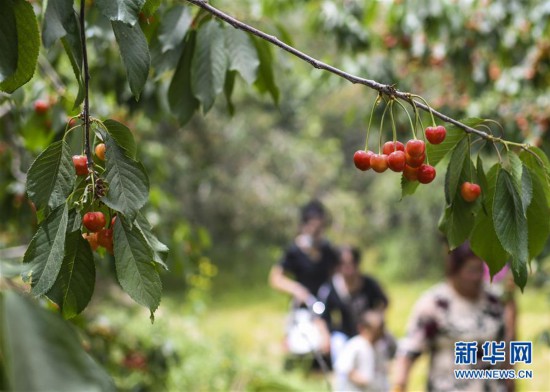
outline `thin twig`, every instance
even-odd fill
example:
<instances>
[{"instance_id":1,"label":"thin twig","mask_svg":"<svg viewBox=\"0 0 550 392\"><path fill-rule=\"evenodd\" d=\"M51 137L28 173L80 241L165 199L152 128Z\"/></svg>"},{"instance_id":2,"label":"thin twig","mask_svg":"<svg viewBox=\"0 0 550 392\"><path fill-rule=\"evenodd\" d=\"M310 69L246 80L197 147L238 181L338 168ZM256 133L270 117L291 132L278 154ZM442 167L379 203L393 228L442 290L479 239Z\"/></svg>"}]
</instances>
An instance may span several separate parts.
<instances>
[{"instance_id":1,"label":"thin twig","mask_svg":"<svg viewBox=\"0 0 550 392\"><path fill-rule=\"evenodd\" d=\"M90 126L89 103L89 81L90 77L89 73L85 29L85 0L81 0L80 9L80 35L82 47L83 61L84 92L84 102L82 114L84 125L84 132L85 154L87 158L87 164L89 172L93 172L93 161L90 142Z\"/></svg>"},{"instance_id":2,"label":"thin twig","mask_svg":"<svg viewBox=\"0 0 550 392\"><path fill-rule=\"evenodd\" d=\"M307 62L315 68L325 70L349 81L355 84L361 84L366 86L388 96L404 100L427 112L431 112L435 116L447 123L452 124L468 133L475 134L487 140L493 140L493 136L477 129L471 127L442 113L437 111L424 103L414 99L411 93L399 91L392 85L387 85L368 79L353 75L333 66L316 59L293 47L283 42L275 36L266 33L242 22L212 6L205 0L186 0L186 1L199 7L236 28L254 35L275 45L297 57Z\"/></svg>"}]
</instances>

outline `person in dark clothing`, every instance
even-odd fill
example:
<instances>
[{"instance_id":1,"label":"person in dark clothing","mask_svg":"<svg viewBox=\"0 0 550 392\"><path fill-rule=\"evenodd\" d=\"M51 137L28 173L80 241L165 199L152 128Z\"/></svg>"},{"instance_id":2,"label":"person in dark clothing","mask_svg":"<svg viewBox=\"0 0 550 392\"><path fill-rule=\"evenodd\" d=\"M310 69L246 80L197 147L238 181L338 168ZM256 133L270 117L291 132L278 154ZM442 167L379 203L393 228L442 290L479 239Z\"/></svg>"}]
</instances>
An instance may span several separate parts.
<instances>
[{"instance_id":1,"label":"person in dark clothing","mask_svg":"<svg viewBox=\"0 0 550 392\"><path fill-rule=\"evenodd\" d=\"M318 316L309 311L307 307L312 305L316 300L315 296L322 284L330 279L338 261L338 254L327 239L323 235L327 220L325 208L319 201L314 200L304 206L301 210L299 232L293 242L285 251L279 263L272 267L269 277L269 283L275 289L293 296L293 302L285 343L290 353L300 355L317 351L328 356L330 339L323 320ZM305 329L308 333L302 333Z\"/></svg>"},{"instance_id":2,"label":"person in dark clothing","mask_svg":"<svg viewBox=\"0 0 550 392\"><path fill-rule=\"evenodd\" d=\"M278 290L292 295L298 304L306 304L318 291L322 284L328 280L334 271L338 260L338 254L327 239L323 235L326 223L326 214L324 206L318 201L315 200L302 207L299 233L292 244L288 247L279 263L272 267L269 278L269 282L272 287Z\"/></svg>"},{"instance_id":3,"label":"person in dark clothing","mask_svg":"<svg viewBox=\"0 0 550 392\"><path fill-rule=\"evenodd\" d=\"M378 282L373 278L360 272L359 266L361 258L360 252L357 248L343 247L340 252L339 262L337 271L328 282L321 286L318 293L318 297L325 305L325 310L322 316L326 323L331 336L331 350L333 362L336 358L339 351L345 342L358 333L357 327L360 316L366 310L377 310L384 311L388 305L388 299Z\"/></svg>"}]
</instances>

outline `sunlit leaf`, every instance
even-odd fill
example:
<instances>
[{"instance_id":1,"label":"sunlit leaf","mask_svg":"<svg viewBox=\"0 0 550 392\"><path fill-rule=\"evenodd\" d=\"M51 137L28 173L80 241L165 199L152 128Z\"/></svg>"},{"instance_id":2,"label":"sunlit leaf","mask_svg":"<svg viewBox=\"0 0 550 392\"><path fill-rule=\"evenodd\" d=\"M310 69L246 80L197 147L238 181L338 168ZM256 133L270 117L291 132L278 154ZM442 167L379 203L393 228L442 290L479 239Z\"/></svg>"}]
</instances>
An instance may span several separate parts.
<instances>
[{"instance_id":1,"label":"sunlit leaf","mask_svg":"<svg viewBox=\"0 0 550 392\"><path fill-rule=\"evenodd\" d=\"M117 21L134 26L136 24L140 10L145 3L145 0L96 0L95 3L105 17L106 17L112 21Z\"/></svg>"},{"instance_id":2,"label":"sunlit leaf","mask_svg":"<svg viewBox=\"0 0 550 392\"><path fill-rule=\"evenodd\" d=\"M257 51L249 35L241 30L230 27L225 29L225 43L229 64L229 70L237 71L250 86L256 80L258 70L260 63Z\"/></svg>"},{"instance_id":3,"label":"sunlit leaf","mask_svg":"<svg viewBox=\"0 0 550 392\"><path fill-rule=\"evenodd\" d=\"M174 48L179 45L184 38L192 22L192 14L189 7L181 5L175 5L165 13L160 23L160 30L158 38L161 45L161 49L163 53Z\"/></svg>"},{"instance_id":4,"label":"sunlit leaf","mask_svg":"<svg viewBox=\"0 0 550 392\"><path fill-rule=\"evenodd\" d=\"M17 32L15 40L17 43L17 68L9 76L1 78L0 86L0 90L11 93L29 81L34 74L38 56L40 41L37 21L31 4L23 0L14 0L8 1L4 0L2 3L2 14L8 14L5 18L9 19L10 10L14 13ZM13 31L10 29L8 20L5 28L7 33L6 40L14 41ZM8 73L10 71L10 65L13 61L13 51L5 61ZM13 46L13 42L4 45L5 49L11 51ZM0 57L4 56L3 51Z\"/></svg>"}]
</instances>

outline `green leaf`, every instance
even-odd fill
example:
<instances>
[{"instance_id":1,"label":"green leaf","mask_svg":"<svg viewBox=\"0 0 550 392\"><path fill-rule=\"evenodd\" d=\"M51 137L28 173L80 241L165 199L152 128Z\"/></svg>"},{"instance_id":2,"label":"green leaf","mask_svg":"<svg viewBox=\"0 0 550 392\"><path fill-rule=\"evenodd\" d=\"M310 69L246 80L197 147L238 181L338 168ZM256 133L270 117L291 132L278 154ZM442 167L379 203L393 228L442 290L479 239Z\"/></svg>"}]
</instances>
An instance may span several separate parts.
<instances>
[{"instance_id":1,"label":"green leaf","mask_svg":"<svg viewBox=\"0 0 550 392\"><path fill-rule=\"evenodd\" d=\"M137 225L130 226L125 218L119 217L114 227L114 252L117 277L122 287L136 302L149 308L152 313L158 308L161 298L162 285L158 272L155 267L153 251L142 234Z\"/></svg>"},{"instance_id":2,"label":"green leaf","mask_svg":"<svg viewBox=\"0 0 550 392\"><path fill-rule=\"evenodd\" d=\"M24 256L23 262L31 264L29 274L31 279L32 287L31 294L38 296L44 294L52 287L57 277L63 261L64 255L65 238L68 218L67 204L63 204L50 213L42 223L30 243Z\"/></svg>"},{"instance_id":3,"label":"green leaf","mask_svg":"<svg viewBox=\"0 0 550 392\"><path fill-rule=\"evenodd\" d=\"M0 0L2 11L0 14L0 53L3 53L0 57L0 82L5 80L11 76L16 72L18 61L18 38L16 20L13 7L10 0Z\"/></svg>"},{"instance_id":4,"label":"green leaf","mask_svg":"<svg viewBox=\"0 0 550 392\"><path fill-rule=\"evenodd\" d=\"M402 198L403 198L408 195L413 195L419 185L419 181L411 181L407 180L402 174L401 179Z\"/></svg>"},{"instance_id":5,"label":"green leaf","mask_svg":"<svg viewBox=\"0 0 550 392\"><path fill-rule=\"evenodd\" d=\"M466 159L469 161L469 156L467 159L468 149L468 138L463 138L455 147L452 152L445 178L445 196L447 204L451 205L457 193L461 173L462 173Z\"/></svg>"},{"instance_id":6,"label":"green leaf","mask_svg":"<svg viewBox=\"0 0 550 392\"><path fill-rule=\"evenodd\" d=\"M512 258L511 268L513 273L514 279L515 284L523 291L524 288L527 282L528 273L527 270L527 266L525 262L523 262L516 258Z\"/></svg>"},{"instance_id":7,"label":"green leaf","mask_svg":"<svg viewBox=\"0 0 550 392\"><path fill-rule=\"evenodd\" d=\"M35 204L38 209L47 206L53 209L64 203L71 192L75 181L75 171L68 144L61 140L53 143L37 157L28 170L27 181L27 190L29 197Z\"/></svg>"},{"instance_id":8,"label":"green leaf","mask_svg":"<svg viewBox=\"0 0 550 392\"><path fill-rule=\"evenodd\" d=\"M194 96L201 102L204 114L210 110L214 103L216 96L222 91L227 67L227 59L224 47L224 32L216 20L210 20L201 26L197 33L196 44L191 64L191 85Z\"/></svg>"},{"instance_id":9,"label":"green leaf","mask_svg":"<svg viewBox=\"0 0 550 392\"><path fill-rule=\"evenodd\" d=\"M505 250L516 260L516 264L520 262L526 264L528 259L528 233L526 215L524 214L521 196L515 184L512 176L507 170L502 170L498 173L492 213L495 229L498 239Z\"/></svg>"},{"instance_id":10,"label":"green leaf","mask_svg":"<svg viewBox=\"0 0 550 392\"><path fill-rule=\"evenodd\" d=\"M472 250L487 263L492 276L501 270L510 258L510 255L503 248L498 239L495 229L492 217L492 212L497 176L500 167L497 163L490 169L486 177L482 170L482 165L481 160L478 156L478 179L484 178L480 183L485 209L479 212L476 216L474 228L471 234L470 243Z\"/></svg>"},{"instance_id":11,"label":"green leaf","mask_svg":"<svg viewBox=\"0 0 550 392\"><path fill-rule=\"evenodd\" d=\"M476 169L478 185L481 187L482 192L480 196L483 204L484 209L486 212L488 208L486 200L487 200L486 195L488 187L489 189L489 184L487 178L485 174L482 160L481 155L478 155L477 160ZM495 180L496 182L496 175ZM491 203L492 205L492 198Z\"/></svg>"},{"instance_id":12,"label":"green leaf","mask_svg":"<svg viewBox=\"0 0 550 392\"><path fill-rule=\"evenodd\" d=\"M246 82L250 85L257 79L257 74L260 63L257 51L248 34L241 30L230 27L225 29L225 44L229 65L229 70L236 71L241 75Z\"/></svg>"},{"instance_id":13,"label":"green leaf","mask_svg":"<svg viewBox=\"0 0 550 392\"><path fill-rule=\"evenodd\" d=\"M96 0L95 3L103 15L114 22L119 22L134 26L138 20L139 13L142 7L145 3L145 0Z\"/></svg>"},{"instance_id":14,"label":"green leaf","mask_svg":"<svg viewBox=\"0 0 550 392\"><path fill-rule=\"evenodd\" d=\"M120 51L123 62L125 67L130 88L135 98L138 99L148 78L150 63L150 56L147 41L139 24L131 27L122 22L113 21L112 26ZM103 0L107 2L112 0Z\"/></svg>"},{"instance_id":15,"label":"green leaf","mask_svg":"<svg viewBox=\"0 0 550 392\"><path fill-rule=\"evenodd\" d=\"M49 0L45 12L42 33L42 39L45 47L51 47L57 39L61 39L62 43L71 63L79 88L78 94L74 103L74 107L80 106L84 98L84 89L82 75L82 49L80 36L79 25L73 7L73 0Z\"/></svg>"},{"instance_id":16,"label":"green leaf","mask_svg":"<svg viewBox=\"0 0 550 392\"><path fill-rule=\"evenodd\" d=\"M166 270L169 270L165 262L168 256L169 248L163 243L159 241L157 237L153 234L151 226L145 217L140 213L137 216L135 223L139 230L141 232L150 248L153 250L153 261L161 266Z\"/></svg>"},{"instance_id":17,"label":"green leaf","mask_svg":"<svg viewBox=\"0 0 550 392\"><path fill-rule=\"evenodd\" d=\"M78 91L77 96L73 105L73 109L77 108L84 101L85 95L84 84L82 76L82 49L79 40L75 41L73 36L68 36L61 39L62 44L69 59L78 84Z\"/></svg>"},{"instance_id":18,"label":"green leaf","mask_svg":"<svg viewBox=\"0 0 550 392\"><path fill-rule=\"evenodd\" d=\"M466 138L466 135L464 131L453 126L447 129L447 134L445 140L441 144L435 145L428 143L426 144L427 155L430 165L435 167L448 153L454 149L459 142Z\"/></svg>"},{"instance_id":19,"label":"green leaf","mask_svg":"<svg viewBox=\"0 0 550 392\"><path fill-rule=\"evenodd\" d=\"M547 204L550 204L550 163L548 158L544 152L538 148L534 147L530 147L528 151L521 151L520 158L523 162L540 181L544 191L547 200Z\"/></svg>"},{"instance_id":20,"label":"green leaf","mask_svg":"<svg viewBox=\"0 0 550 392\"><path fill-rule=\"evenodd\" d=\"M126 155L134 160L136 158L137 150L137 146L133 135L130 129L121 123L111 119L106 119L103 123L107 129L112 138L116 141L116 144L124 150Z\"/></svg>"},{"instance_id":21,"label":"green leaf","mask_svg":"<svg viewBox=\"0 0 550 392\"><path fill-rule=\"evenodd\" d=\"M68 213L67 233L71 233L77 231L81 232L80 231L82 224L82 219L80 213L75 209L70 209Z\"/></svg>"},{"instance_id":22,"label":"green leaf","mask_svg":"<svg viewBox=\"0 0 550 392\"><path fill-rule=\"evenodd\" d=\"M82 312L88 304L93 294L95 282L95 267L93 254L89 244L82 236L80 231L76 231L67 235L65 243L65 256L56 281L46 295L59 306L65 319L71 318Z\"/></svg>"},{"instance_id":23,"label":"green leaf","mask_svg":"<svg viewBox=\"0 0 550 392\"><path fill-rule=\"evenodd\" d=\"M37 61L40 43L37 21L31 4L23 0L3 0L2 5L2 14L7 13L11 9L15 17L15 21L17 32L17 68L9 77L3 78L0 84L0 90L9 93L11 93L29 81L34 74ZM13 53L8 59L7 62L13 61ZM13 36L8 36L9 41L13 39ZM3 51L0 57L4 56Z\"/></svg>"},{"instance_id":24,"label":"green leaf","mask_svg":"<svg viewBox=\"0 0 550 392\"><path fill-rule=\"evenodd\" d=\"M82 347L82 342L72 326L56 314L39 306L36 302L13 291L5 291L0 294L0 349L3 361L8 390L21 391L107 391L116 391L115 386L111 378Z\"/></svg>"},{"instance_id":25,"label":"green leaf","mask_svg":"<svg viewBox=\"0 0 550 392\"><path fill-rule=\"evenodd\" d=\"M466 202L461 196L460 192L456 191L452 196L451 204L446 207L443 215L440 220L439 228L446 236L451 250L462 244L470 235L474 226L475 221L475 217L481 205L480 201L470 202ZM469 156L465 156L464 162L461 173L456 179L457 184L470 180L473 171L472 168L473 164Z\"/></svg>"},{"instance_id":26,"label":"green leaf","mask_svg":"<svg viewBox=\"0 0 550 392\"><path fill-rule=\"evenodd\" d=\"M124 214L130 221L134 220L138 212L145 204L148 198L149 186L148 178L144 168L140 163L127 156L124 149L117 144L114 138L106 136L106 163L105 178L109 186L108 192L101 200L109 207Z\"/></svg>"},{"instance_id":27,"label":"green leaf","mask_svg":"<svg viewBox=\"0 0 550 392\"><path fill-rule=\"evenodd\" d=\"M528 243L529 251L529 259L533 259L543 251L550 235L550 207L546 199L544 188L544 186L540 179L535 173L531 172L532 186L532 201L527 210ZM524 166L524 172L531 170Z\"/></svg>"},{"instance_id":28,"label":"green leaf","mask_svg":"<svg viewBox=\"0 0 550 392\"><path fill-rule=\"evenodd\" d=\"M519 189L520 191L522 202L523 212L525 215L528 208L532 201L533 194L532 183L532 179L530 173L526 167L522 167L521 184Z\"/></svg>"},{"instance_id":29,"label":"green leaf","mask_svg":"<svg viewBox=\"0 0 550 392\"><path fill-rule=\"evenodd\" d=\"M253 37L253 42L256 48L260 62L258 70L258 76L255 85L261 93L269 92L275 104L278 105L279 99L279 90L275 82L273 67L274 62L270 44L259 38Z\"/></svg>"},{"instance_id":30,"label":"green leaf","mask_svg":"<svg viewBox=\"0 0 550 392\"><path fill-rule=\"evenodd\" d=\"M193 94L191 86L191 65L195 46L196 34L192 31L189 35L175 72L169 87L168 94L168 100L172 113L177 116L181 125L186 124L191 118L199 106L199 102Z\"/></svg>"},{"instance_id":31,"label":"green leaf","mask_svg":"<svg viewBox=\"0 0 550 392\"><path fill-rule=\"evenodd\" d=\"M224 86L224 93L226 100L228 108L228 112L229 112L231 116L233 116L235 112L235 108L231 98L233 93L236 77L236 71L228 71L226 75Z\"/></svg>"},{"instance_id":32,"label":"green leaf","mask_svg":"<svg viewBox=\"0 0 550 392\"><path fill-rule=\"evenodd\" d=\"M166 12L160 23L160 30L158 39L161 44L161 49L163 53L176 48L184 38L192 22L192 14L189 7L181 5L175 5Z\"/></svg>"},{"instance_id":33,"label":"green leaf","mask_svg":"<svg viewBox=\"0 0 550 392\"><path fill-rule=\"evenodd\" d=\"M160 6L161 4L161 0L146 0L144 5L143 6L141 11L147 16L149 16L155 13Z\"/></svg>"}]
</instances>

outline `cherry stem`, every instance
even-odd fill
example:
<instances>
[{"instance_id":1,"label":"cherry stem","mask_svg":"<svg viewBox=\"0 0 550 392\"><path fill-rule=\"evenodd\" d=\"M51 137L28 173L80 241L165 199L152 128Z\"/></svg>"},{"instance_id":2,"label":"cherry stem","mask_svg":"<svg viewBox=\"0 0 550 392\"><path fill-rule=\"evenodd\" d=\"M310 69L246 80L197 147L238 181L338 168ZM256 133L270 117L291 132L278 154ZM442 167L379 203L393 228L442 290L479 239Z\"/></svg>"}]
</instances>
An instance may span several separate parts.
<instances>
[{"instance_id":1,"label":"cherry stem","mask_svg":"<svg viewBox=\"0 0 550 392\"><path fill-rule=\"evenodd\" d=\"M395 122L393 110L393 99L390 103L391 106L390 111L390 116L392 124L393 143L393 146L395 152L396 148L395 142L397 141L397 135Z\"/></svg>"},{"instance_id":2,"label":"cherry stem","mask_svg":"<svg viewBox=\"0 0 550 392\"><path fill-rule=\"evenodd\" d=\"M414 139L416 139L416 135L415 128L413 124L412 119L405 106L398 100L395 101L400 105L407 115L410 124Z\"/></svg>"},{"instance_id":3,"label":"cherry stem","mask_svg":"<svg viewBox=\"0 0 550 392\"><path fill-rule=\"evenodd\" d=\"M375 108L380 100L381 100L381 96L382 95L378 94L377 98L376 98L372 107L367 130L367 133L365 145L365 151L368 151L368 146L370 134L372 119L374 115Z\"/></svg>"},{"instance_id":4,"label":"cherry stem","mask_svg":"<svg viewBox=\"0 0 550 392\"><path fill-rule=\"evenodd\" d=\"M378 153L380 154L380 153L382 149L382 132L384 120L386 113L386 112L393 102L394 101L389 101L391 102L387 103L385 108L384 109L381 120L379 132L379 149Z\"/></svg>"},{"instance_id":5,"label":"cherry stem","mask_svg":"<svg viewBox=\"0 0 550 392\"><path fill-rule=\"evenodd\" d=\"M422 97L419 95L413 94L412 96L419 99L423 101L427 108L431 117L433 127L436 127L436 125L434 117L433 110L426 100Z\"/></svg>"}]
</instances>

